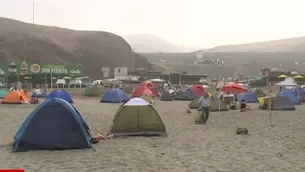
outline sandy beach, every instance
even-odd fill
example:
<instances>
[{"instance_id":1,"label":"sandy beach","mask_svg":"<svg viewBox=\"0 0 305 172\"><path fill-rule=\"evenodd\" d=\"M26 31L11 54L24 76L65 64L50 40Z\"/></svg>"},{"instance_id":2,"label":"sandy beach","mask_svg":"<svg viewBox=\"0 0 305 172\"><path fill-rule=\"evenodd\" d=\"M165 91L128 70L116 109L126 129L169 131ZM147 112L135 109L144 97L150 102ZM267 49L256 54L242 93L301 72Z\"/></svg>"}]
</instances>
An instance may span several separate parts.
<instances>
[{"instance_id":1,"label":"sandy beach","mask_svg":"<svg viewBox=\"0 0 305 172\"><path fill-rule=\"evenodd\" d=\"M255 110L251 112L241 113L237 111L219 112L213 112L207 125L197 125L193 123L194 110L191 115L186 113L188 101L163 102L157 101L154 105L167 127L168 136L161 138L147 138L143 137L106 140L94 145L94 149L84 150L49 151L37 151L18 153L11 153L8 144L12 142L14 135L26 117L37 106L31 105L0 105L1 110L0 121L0 132L1 136L0 145L0 168L9 168L18 167L23 168L30 172L76 172L106 171L150 172L160 171L177 172L270 172L305 172L305 105L297 106L297 111L272 111L273 127L269 127L269 116L267 111ZM78 109L89 125L93 133L100 133L105 136L114 115L120 104L101 104L97 98L81 98L76 96L74 105ZM236 127L247 127L251 135L235 135Z\"/></svg>"}]
</instances>

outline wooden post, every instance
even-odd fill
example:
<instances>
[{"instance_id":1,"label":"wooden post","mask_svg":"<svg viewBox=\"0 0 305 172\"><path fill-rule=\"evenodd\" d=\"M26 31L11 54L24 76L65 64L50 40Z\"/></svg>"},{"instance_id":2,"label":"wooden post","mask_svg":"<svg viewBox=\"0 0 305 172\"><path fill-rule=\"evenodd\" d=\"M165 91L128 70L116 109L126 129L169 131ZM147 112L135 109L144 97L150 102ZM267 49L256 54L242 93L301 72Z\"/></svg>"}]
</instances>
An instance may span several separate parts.
<instances>
[{"instance_id":1,"label":"wooden post","mask_svg":"<svg viewBox=\"0 0 305 172\"><path fill-rule=\"evenodd\" d=\"M271 83L268 82L269 88L268 87L269 91L268 100L268 104L269 118L269 123L271 127L273 127L272 120L271 105L271 91L272 93L271 88Z\"/></svg>"}]
</instances>

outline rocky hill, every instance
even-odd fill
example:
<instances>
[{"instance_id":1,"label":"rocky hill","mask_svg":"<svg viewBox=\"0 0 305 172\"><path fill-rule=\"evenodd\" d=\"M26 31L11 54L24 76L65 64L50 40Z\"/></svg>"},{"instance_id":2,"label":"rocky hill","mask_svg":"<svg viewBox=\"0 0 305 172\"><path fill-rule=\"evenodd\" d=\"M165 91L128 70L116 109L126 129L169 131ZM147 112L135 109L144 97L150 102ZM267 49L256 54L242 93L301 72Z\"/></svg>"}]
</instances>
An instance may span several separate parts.
<instances>
[{"instance_id":1,"label":"rocky hill","mask_svg":"<svg viewBox=\"0 0 305 172\"><path fill-rule=\"evenodd\" d=\"M180 45L172 43L155 36L148 34L137 34L135 35L123 35L123 38L134 48L136 52L140 52L143 53L143 52L150 53L156 53L163 52L167 53L172 52L191 52L200 49L200 47L192 46Z\"/></svg>"},{"instance_id":2,"label":"rocky hill","mask_svg":"<svg viewBox=\"0 0 305 172\"><path fill-rule=\"evenodd\" d=\"M0 63L2 62L16 60L25 60L38 63L65 64L82 64L87 75L95 77L102 77L101 66L107 66L112 68L117 67L128 67L129 71L132 71L133 61L133 53L129 44L121 37L108 32L96 31L79 31L54 27L35 25L22 22L10 19L0 18ZM144 58L138 54L135 54L135 68L149 68L150 64L147 59Z\"/></svg>"},{"instance_id":3,"label":"rocky hill","mask_svg":"<svg viewBox=\"0 0 305 172\"><path fill-rule=\"evenodd\" d=\"M245 44L231 45L223 45L215 47L211 49L207 50L207 52L305 52L305 37L295 37L297 38L293 38L276 40L261 42L249 43Z\"/></svg>"}]
</instances>

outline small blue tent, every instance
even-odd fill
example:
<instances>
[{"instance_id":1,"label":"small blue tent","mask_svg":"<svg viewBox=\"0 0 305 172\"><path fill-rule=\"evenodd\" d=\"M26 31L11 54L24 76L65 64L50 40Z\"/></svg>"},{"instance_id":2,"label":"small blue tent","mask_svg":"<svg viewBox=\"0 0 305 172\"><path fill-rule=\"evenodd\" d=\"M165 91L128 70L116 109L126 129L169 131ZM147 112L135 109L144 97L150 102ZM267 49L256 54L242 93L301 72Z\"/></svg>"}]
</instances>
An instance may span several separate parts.
<instances>
[{"instance_id":1,"label":"small blue tent","mask_svg":"<svg viewBox=\"0 0 305 172\"><path fill-rule=\"evenodd\" d=\"M243 100L247 103L257 103L259 102L257 98L255 93L251 92L246 92L248 93L238 94L234 95L236 96L237 100L241 102Z\"/></svg>"},{"instance_id":2,"label":"small blue tent","mask_svg":"<svg viewBox=\"0 0 305 172\"><path fill-rule=\"evenodd\" d=\"M294 94L297 95L300 100L300 102L305 102L305 90L300 87L295 87L291 89Z\"/></svg>"},{"instance_id":3,"label":"small blue tent","mask_svg":"<svg viewBox=\"0 0 305 172\"><path fill-rule=\"evenodd\" d=\"M292 89L284 89L281 94L284 96L288 97L291 102L293 105L298 105L302 103L298 100L296 93L294 93Z\"/></svg>"},{"instance_id":4,"label":"small blue tent","mask_svg":"<svg viewBox=\"0 0 305 172\"><path fill-rule=\"evenodd\" d=\"M48 99L38 106L26 119L16 134L15 139L13 146L13 151L15 152L35 150L55 150L74 149L78 149L91 148L92 146L90 140L90 134L88 126L82 117L76 109L69 103L62 99L55 98L51 99Z\"/></svg>"},{"instance_id":5,"label":"small blue tent","mask_svg":"<svg viewBox=\"0 0 305 172\"><path fill-rule=\"evenodd\" d=\"M105 103L118 103L125 102L129 100L129 97L120 89L110 89L106 91L103 95L100 101L102 104L102 102Z\"/></svg>"},{"instance_id":6,"label":"small blue tent","mask_svg":"<svg viewBox=\"0 0 305 172\"><path fill-rule=\"evenodd\" d=\"M193 100L197 98L198 96L189 88L187 89L178 91L174 97L175 100Z\"/></svg>"},{"instance_id":7,"label":"small blue tent","mask_svg":"<svg viewBox=\"0 0 305 172\"><path fill-rule=\"evenodd\" d=\"M46 98L46 99L55 98L59 98L64 100L70 103L74 103L73 102L71 95L67 92L63 90L55 90L51 92Z\"/></svg>"}]
</instances>

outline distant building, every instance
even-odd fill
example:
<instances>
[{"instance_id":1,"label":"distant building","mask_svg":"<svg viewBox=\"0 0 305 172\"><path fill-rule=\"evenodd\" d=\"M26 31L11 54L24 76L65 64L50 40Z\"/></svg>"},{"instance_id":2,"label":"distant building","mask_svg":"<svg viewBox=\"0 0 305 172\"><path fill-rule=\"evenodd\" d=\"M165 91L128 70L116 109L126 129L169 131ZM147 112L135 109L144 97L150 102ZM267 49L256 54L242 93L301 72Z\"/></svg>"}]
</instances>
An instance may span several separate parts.
<instances>
[{"instance_id":1,"label":"distant building","mask_svg":"<svg viewBox=\"0 0 305 172\"><path fill-rule=\"evenodd\" d=\"M120 80L126 80L128 77L129 79L128 75L128 71L127 67L118 67L114 68L114 78Z\"/></svg>"}]
</instances>

